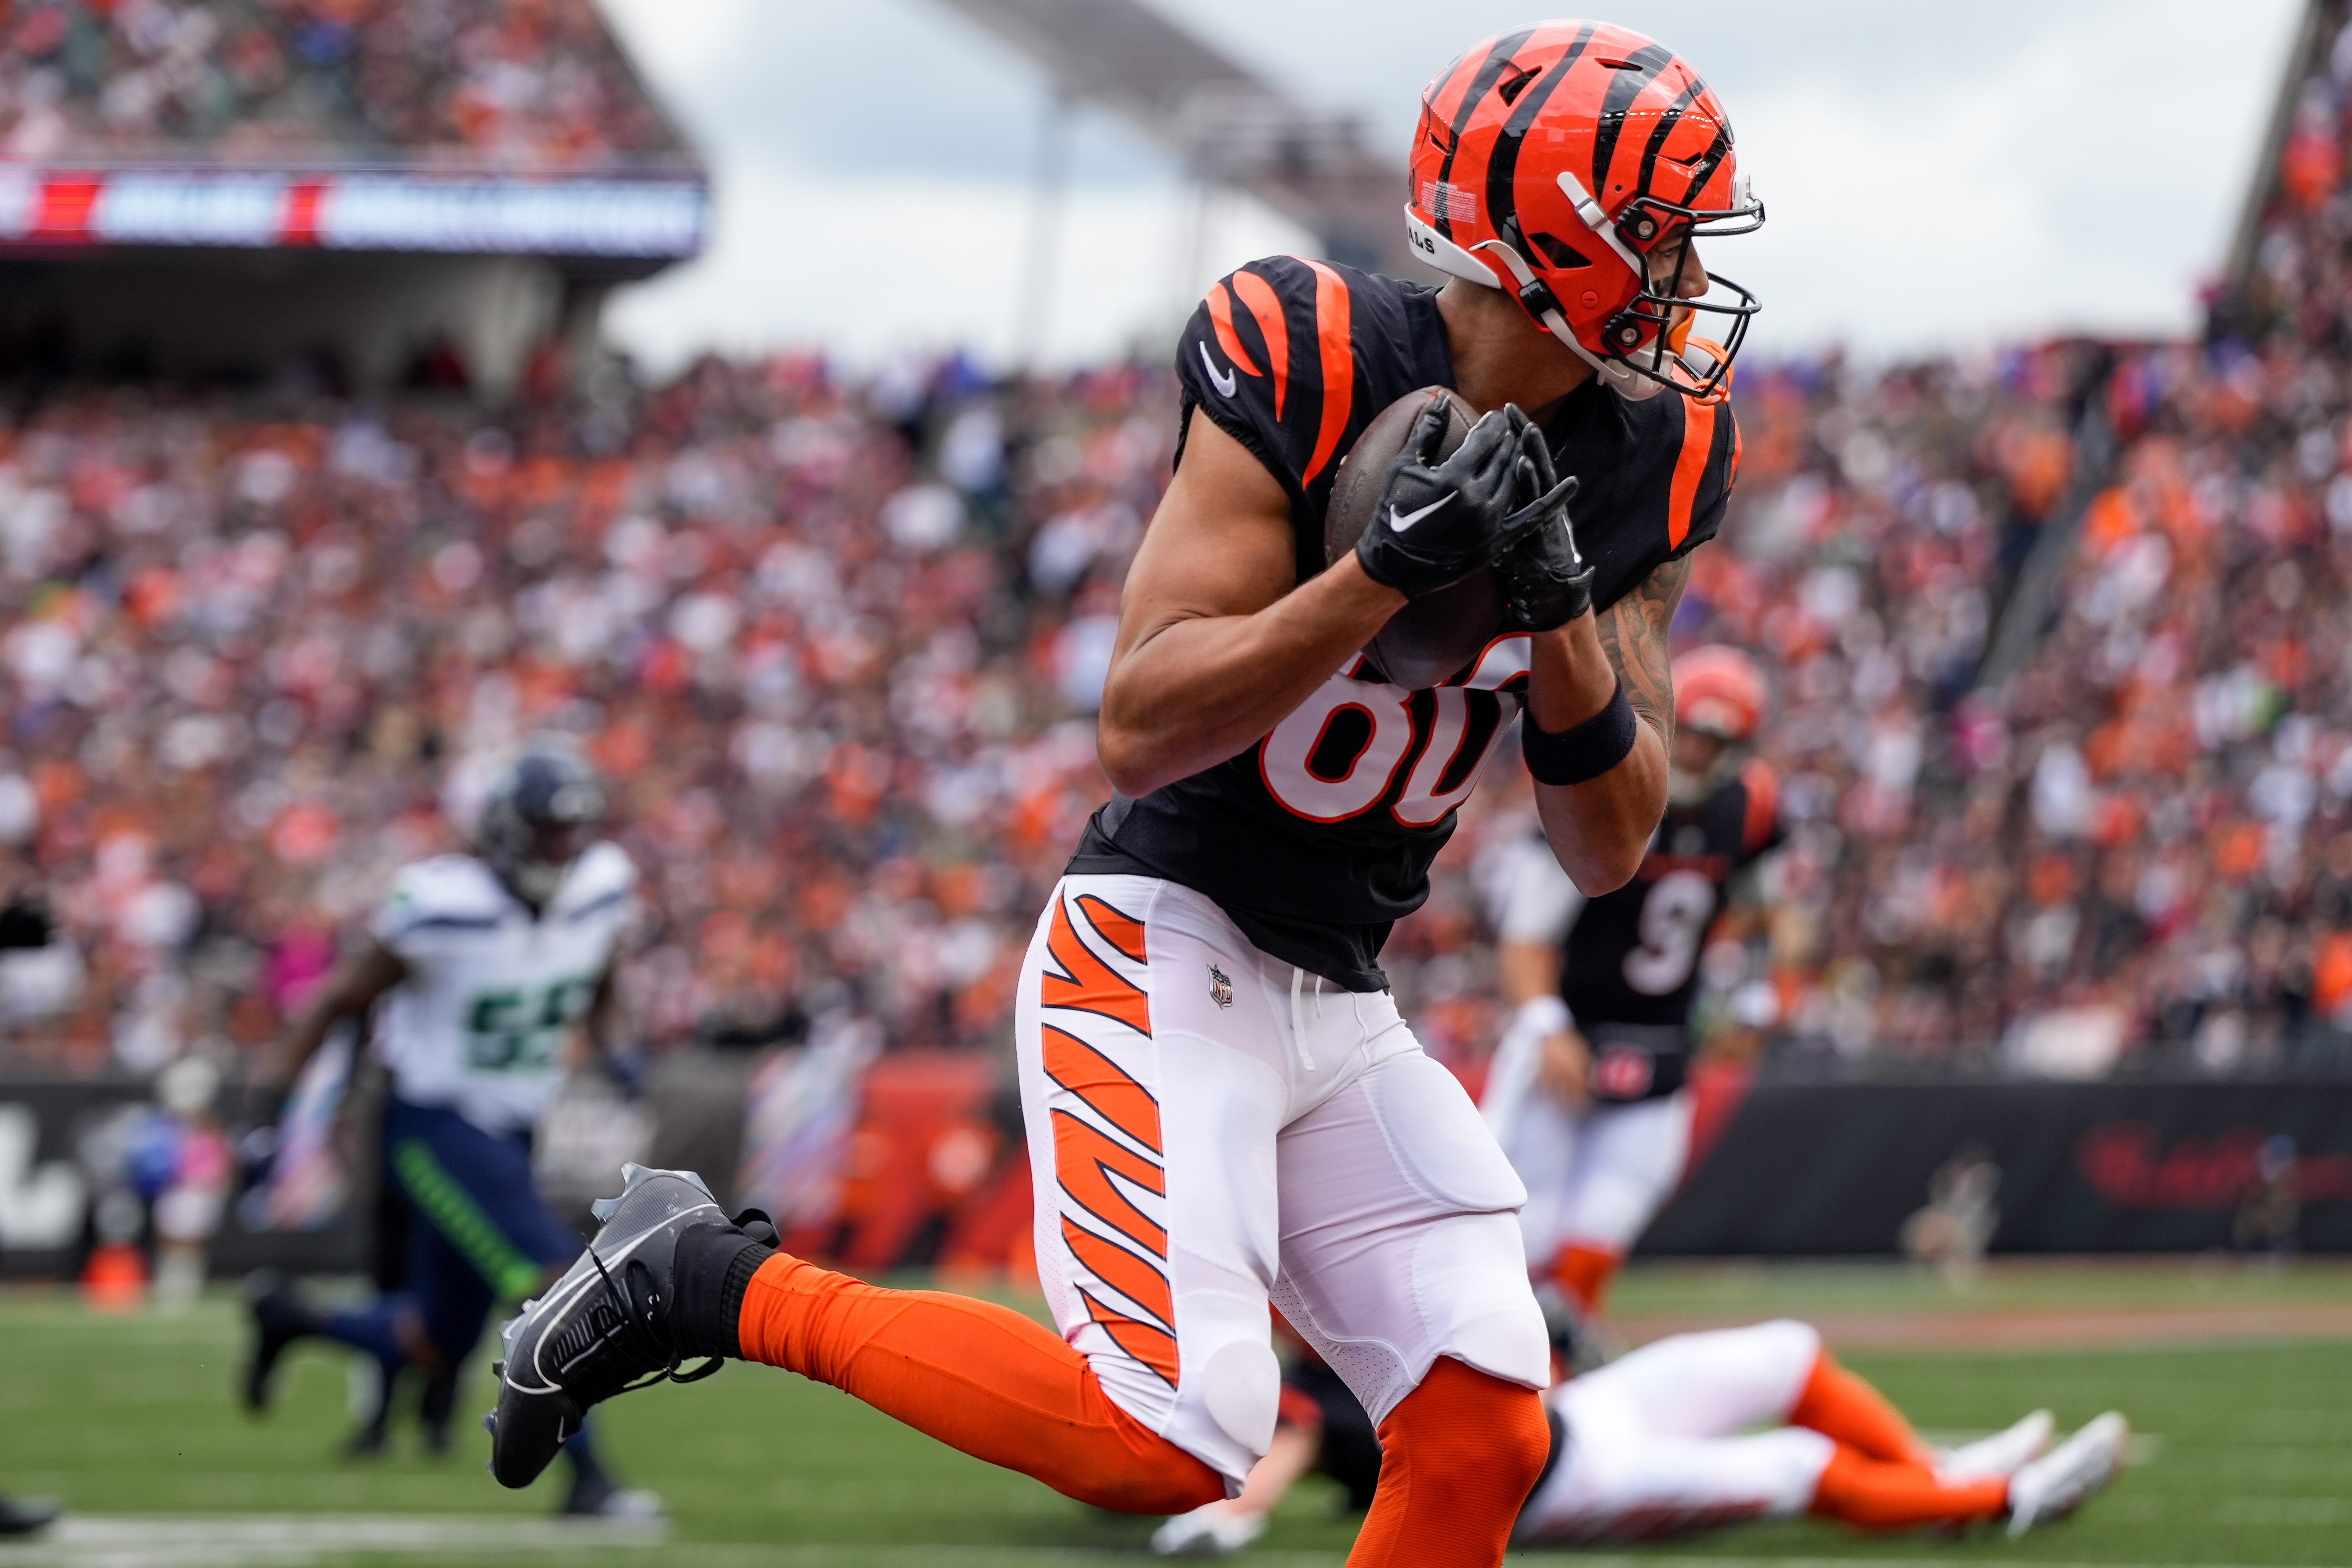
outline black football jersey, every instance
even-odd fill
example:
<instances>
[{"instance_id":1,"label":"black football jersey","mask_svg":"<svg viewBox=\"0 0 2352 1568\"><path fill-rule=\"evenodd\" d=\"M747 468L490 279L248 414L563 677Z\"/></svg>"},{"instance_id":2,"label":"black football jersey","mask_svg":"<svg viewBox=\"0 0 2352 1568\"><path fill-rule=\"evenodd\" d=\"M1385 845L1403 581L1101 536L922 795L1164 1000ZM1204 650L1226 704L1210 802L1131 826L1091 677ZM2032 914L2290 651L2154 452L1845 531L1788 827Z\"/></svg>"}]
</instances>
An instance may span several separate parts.
<instances>
[{"instance_id":1,"label":"black football jersey","mask_svg":"<svg viewBox=\"0 0 2352 1568\"><path fill-rule=\"evenodd\" d=\"M1385 988L1377 956L1393 923L1426 899L1429 866L1454 829L1455 810L1524 699L1528 639L1497 637L1471 665L1437 688L1409 691L1387 683L1359 657L1259 742L1235 757L1137 799L1116 795L1090 822L1071 872L1136 872L1176 881L1211 896L1259 948L1356 991ZM1254 262L1217 283L1189 322L1179 349L1182 419L1205 416L1257 456L1290 496L1297 576L1301 582L1324 569L1324 515L1339 467L1364 427L1396 399L1424 386L1455 384L1435 289L1333 264L1283 257ZM1628 403L1591 381L1566 399L1546 429L1562 472L1583 481L1572 510L1580 550L1596 566L1596 605L1613 604L1663 563L1711 537L1720 524L1738 462L1738 430L1727 406L1695 407L1675 394Z\"/></svg>"},{"instance_id":2,"label":"black football jersey","mask_svg":"<svg viewBox=\"0 0 2352 1568\"><path fill-rule=\"evenodd\" d=\"M1596 1089L1606 1089L1607 1046L1616 1026L1630 1026L1629 1040L1681 1042L1696 991L1700 952L1735 874L1779 843L1777 778L1766 763L1751 762L1697 806L1669 808L1636 875L1621 889L1585 902L1566 936L1560 990L1578 1026L1594 1045ZM1633 1099L1659 1090L1664 1079L1634 1086L1630 1068L1619 1069L1627 1079L1611 1098Z\"/></svg>"}]
</instances>

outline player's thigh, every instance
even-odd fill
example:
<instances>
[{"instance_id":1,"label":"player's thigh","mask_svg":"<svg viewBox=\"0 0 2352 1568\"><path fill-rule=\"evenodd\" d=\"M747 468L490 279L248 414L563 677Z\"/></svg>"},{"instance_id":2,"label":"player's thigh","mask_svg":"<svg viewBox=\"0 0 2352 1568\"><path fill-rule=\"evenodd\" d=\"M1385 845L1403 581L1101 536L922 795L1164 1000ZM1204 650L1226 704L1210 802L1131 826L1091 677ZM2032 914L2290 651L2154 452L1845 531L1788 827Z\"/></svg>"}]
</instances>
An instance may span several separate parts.
<instances>
[{"instance_id":1,"label":"player's thigh","mask_svg":"<svg viewBox=\"0 0 2352 1568\"><path fill-rule=\"evenodd\" d=\"M1542 1318L1529 1287L1515 1212L1525 1199L1524 1188L1456 1079L1416 1047L1389 1056L1284 1130L1278 1143L1283 1267L1274 1299L1287 1319L1347 1381L1377 1425L1416 1385L1436 1358L1446 1355L1495 1376L1540 1389L1549 1383L1549 1352Z\"/></svg>"},{"instance_id":2,"label":"player's thigh","mask_svg":"<svg viewBox=\"0 0 2352 1568\"><path fill-rule=\"evenodd\" d=\"M550 1265L567 1262L580 1251L579 1237L548 1211L534 1187L528 1145L519 1139L488 1132L449 1111L395 1104L387 1114L388 1164L416 1224L431 1228L479 1275L494 1297L518 1300L534 1290Z\"/></svg>"},{"instance_id":3,"label":"player's thigh","mask_svg":"<svg viewBox=\"0 0 2352 1568\"><path fill-rule=\"evenodd\" d=\"M1783 1422L1801 1394L1820 1353L1820 1336L1811 1326L1788 1319L1738 1328L1679 1334L1654 1342L1577 1379L1560 1396L1568 1409L1587 1402L1607 1401L1612 1410L1629 1411L1641 1430L1660 1436L1708 1437L1726 1436L1757 1424Z\"/></svg>"},{"instance_id":4,"label":"player's thigh","mask_svg":"<svg viewBox=\"0 0 2352 1568\"><path fill-rule=\"evenodd\" d=\"M1804 1511L1834 1446L1817 1433L1790 1429L1722 1439L1675 1438L1585 1428L1571 1413L1566 1416L1570 1447L1554 1472L1539 1486L1522 1516L1518 1539L1565 1544L1634 1541L1759 1518L1793 1516Z\"/></svg>"},{"instance_id":5,"label":"player's thigh","mask_svg":"<svg viewBox=\"0 0 2352 1568\"><path fill-rule=\"evenodd\" d=\"M1560 1226L1565 1239L1622 1250L1629 1248L1675 1191L1687 1159L1690 1115L1687 1096L1678 1093L1633 1104L1599 1107L1583 1118L1570 1190L1561 1207Z\"/></svg>"},{"instance_id":6,"label":"player's thigh","mask_svg":"<svg viewBox=\"0 0 2352 1568\"><path fill-rule=\"evenodd\" d=\"M1242 1478L1270 1440L1280 1387L1266 1300L1279 1255L1274 1147L1286 1088L1262 1060L1272 1021L1262 989L1233 976L1213 994L1212 973L1237 969L1230 924L1197 894L1150 878L1066 878L1038 925L1019 984L1015 1043L1035 1193L1036 1252L1041 1280L1063 1336L1085 1355L1106 1394L1139 1420L1230 1477Z\"/></svg>"}]
</instances>

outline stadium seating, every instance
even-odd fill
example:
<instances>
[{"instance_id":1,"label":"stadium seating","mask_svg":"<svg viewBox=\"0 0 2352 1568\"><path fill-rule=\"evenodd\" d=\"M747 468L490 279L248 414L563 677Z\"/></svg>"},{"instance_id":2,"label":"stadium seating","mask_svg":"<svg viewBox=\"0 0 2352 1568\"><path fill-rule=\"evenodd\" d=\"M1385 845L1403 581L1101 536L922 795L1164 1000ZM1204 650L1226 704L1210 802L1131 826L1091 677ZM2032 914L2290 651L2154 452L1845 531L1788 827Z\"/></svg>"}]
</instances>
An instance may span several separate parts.
<instances>
[{"instance_id":1,"label":"stadium seating","mask_svg":"<svg viewBox=\"0 0 2352 1568\"><path fill-rule=\"evenodd\" d=\"M7 13L0 60L0 155L14 163L79 164L197 158L231 163L364 156L438 166L575 172L674 156L683 151L676 132L639 85L587 0L500 0L489 5L442 0L216 0L209 5L68 1Z\"/></svg>"},{"instance_id":2,"label":"stadium seating","mask_svg":"<svg viewBox=\"0 0 2352 1568\"><path fill-rule=\"evenodd\" d=\"M635 1011L655 1041L779 1039L828 1007L869 1011L895 1046L996 1042L1026 929L1086 815L1106 794L1090 734L1124 567L1166 477L1175 405L1168 375L1129 364L1007 388L952 359L846 377L814 357L699 363L670 383L591 403L529 401L497 416L433 397L363 407L298 390L17 389L0 445L1 833L52 892L66 940L0 961L0 1058L38 1070L148 1069L200 1040L248 1047L271 1036L398 860L446 842L483 753L534 726L577 730L619 781L627 838L651 874L649 937L626 971ZM1727 1047L1811 1061L2100 1075L2147 1064L2227 1072L2337 1059L2352 1025L2352 721L2342 603L2352 550L2352 440L2347 437L2338 244L2352 196L2337 146L2352 50L2339 45L2305 83L2232 330L2200 345L2058 345L1865 373L1830 357L1742 371L1743 477L1723 546L1703 552L1676 633L1757 647L1775 671L1779 710L1763 748L1781 774L1790 849L1770 873L1769 913L1729 928L1707 958L1709 1031ZM1390 965L1433 1051L1475 1058L1495 1033L1479 877L1528 816L1509 768L1472 804L1427 907L1391 941ZM465 82L534 39L544 82L604 68L563 56L565 6L508 5L415 102L466 139ZM391 45L436 9L337 5L297 71L364 89ZM2010 680L1977 686L1989 629L2037 544L2061 559L2043 630ZM71 89L73 48L170 54L125 7L58 7L71 36L17 54ZM1 138L52 110L91 136L134 123L67 90L42 111L22 79ZM2081 473L2076 428L2086 409L2119 437L2111 470ZM232 74L249 47L228 21L187 58ZM367 116L371 90L295 96Z\"/></svg>"}]
</instances>

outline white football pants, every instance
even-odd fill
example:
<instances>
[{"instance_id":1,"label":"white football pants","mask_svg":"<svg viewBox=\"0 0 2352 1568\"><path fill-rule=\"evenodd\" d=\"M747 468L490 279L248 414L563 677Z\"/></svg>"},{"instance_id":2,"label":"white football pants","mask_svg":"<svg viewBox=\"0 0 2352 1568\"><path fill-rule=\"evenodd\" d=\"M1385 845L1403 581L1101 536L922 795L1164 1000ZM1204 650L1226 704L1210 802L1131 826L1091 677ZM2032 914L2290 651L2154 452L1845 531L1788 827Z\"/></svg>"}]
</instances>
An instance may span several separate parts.
<instances>
[{"instance_id":1,"label":"white football pants","mask_svg":"<svg viewBox=\"0 0 2352 1568\"><path fill-rule=\"evenodd\" d=\"M1378 1424L1443 1355L1538 1390L1549 1384L1549 1343L1526 1274L1514 1215L1526 1193L1457 1079L1424 1055L1387 994L1355 994L1256 950L1210 899L1175 883L1138 876L1070 876L1059 884L1029 948L1016 1004L1016 1052L1034 1173L1038 1272L1062 1334L1084 1354L1114 1403L1239 1484L1270 1441L1279 1392L1268 1300L1347 1381Z\"/></svg>"},{"instance_id":2,"label":"white football pants","mask_svg":"<svg viewBox=\"0 0 2352 1568\"><path fill-rule=\"evenodd\" d=\"M1822 1434L1792 1426L1738 1436L1744 1427L1784 1421L1797 1404L1821 1352L1819 1334L1809 1324L1778 1320L1740 1329L1671 1336L1559 1385L1547 1398L1565 1425L1565 1451L1522 1510L1516 1540L1574 1544L1633 1541L1750 1519L1792 1517L1805 1512L1836 1446Z\"/></svg>"}]
</instances>

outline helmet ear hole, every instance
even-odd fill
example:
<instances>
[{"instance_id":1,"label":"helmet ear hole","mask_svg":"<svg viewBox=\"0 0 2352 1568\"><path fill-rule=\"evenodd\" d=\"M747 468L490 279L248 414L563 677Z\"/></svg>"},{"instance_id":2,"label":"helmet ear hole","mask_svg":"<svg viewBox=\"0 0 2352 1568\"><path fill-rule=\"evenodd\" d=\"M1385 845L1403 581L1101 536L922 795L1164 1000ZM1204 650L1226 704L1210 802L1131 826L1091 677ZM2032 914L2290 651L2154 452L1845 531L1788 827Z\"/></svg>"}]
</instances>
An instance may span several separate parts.
<instances>
[{"instance_id":1,"label":"helmet ear hole","mask_svg":"<svg viewBox=\"0 0 2352 1568\"><path fill-rule=\"evenodd\" d=\"M1551 267L1565 269L1590 268L1592 264L1591 259L1582 253L1556 237L1547 233L1538 232L1528 236L1528 241Z\"/></svg>"}]
</instances>

